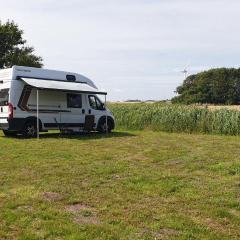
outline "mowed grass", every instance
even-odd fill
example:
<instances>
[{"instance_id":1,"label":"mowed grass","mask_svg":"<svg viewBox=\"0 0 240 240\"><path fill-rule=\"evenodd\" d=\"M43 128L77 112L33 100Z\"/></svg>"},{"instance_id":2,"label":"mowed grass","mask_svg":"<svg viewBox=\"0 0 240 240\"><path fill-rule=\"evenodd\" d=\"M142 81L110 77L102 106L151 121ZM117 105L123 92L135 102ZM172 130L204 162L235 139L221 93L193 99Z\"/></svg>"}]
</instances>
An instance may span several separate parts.
<instances>
[{"instance_id":1,"label":"mowed grass","mask_svg":"<svg viewBox=\"0 0 240 240\"><path fill-rule=\"evenodd\" d=\"M0 239L104 239L214 239L240 239L240 137L182 134L145 131L117 131L106 136L93 134L83 136L63 137L56 133L42 134L40 140L6 138L0 135Z\"/></svg>"}]
</instances>

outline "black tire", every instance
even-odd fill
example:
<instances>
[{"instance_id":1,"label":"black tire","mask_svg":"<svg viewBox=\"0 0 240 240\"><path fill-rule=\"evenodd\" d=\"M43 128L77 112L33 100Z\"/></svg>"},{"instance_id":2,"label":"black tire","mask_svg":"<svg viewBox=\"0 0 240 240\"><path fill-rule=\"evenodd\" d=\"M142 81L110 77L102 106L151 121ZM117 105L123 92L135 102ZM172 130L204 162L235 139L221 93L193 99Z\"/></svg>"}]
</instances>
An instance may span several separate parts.
<instances>
[{"instance_id":1,"label":"black tire","mask_svg":"<svg viewBox=\"0 0 240 240\"><path fill-rule=\"evenodd\" d=\"M35 122L31 121L30 122L26 122L23 129L22 133L24 137L28 138L32 138L37 136L37 126L36 126L37 124Z\"/></svg>"},{"instance_id":2,"label":"black tire","mask_svg":"<svg viewBox=\"0 0 240 240\"><path fill-rule=\"evenodd\" d=\"M106 133L106 121L103 117L102 119L100 119L98 126L97 131L101 133ZM109 119L108 118L107 124L108 128L107 126L107 132L109 133L111 132L113 128L113 124L111 120Z\"/></svg>"},{"instance_id":3,"label":"black tire","mask_svg":"<svg viewBox=\"0 0 240 240\"><path fill-rule=\"evenodd\" d=\"M10 131L6 130L3 130L4 135L7 137L14 137L18 134L15 132Z\"/></svg>"}]
</instances>

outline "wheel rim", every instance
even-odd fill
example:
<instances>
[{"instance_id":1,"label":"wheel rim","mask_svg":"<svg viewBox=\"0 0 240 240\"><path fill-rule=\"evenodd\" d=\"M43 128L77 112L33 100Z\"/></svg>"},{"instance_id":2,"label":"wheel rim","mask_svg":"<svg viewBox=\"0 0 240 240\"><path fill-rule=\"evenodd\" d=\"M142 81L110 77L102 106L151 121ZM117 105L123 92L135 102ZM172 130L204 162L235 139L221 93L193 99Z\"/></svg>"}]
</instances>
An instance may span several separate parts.
<instances>
[{"instance_id":1,"label":"wheel rim","mask_svg":"<svg viewBox=\"0 0 240 240\"><path fill-rule=\"evenodd\" d=\"M36 132L35 127L33 125L29 125L28 127L27 125L26 132L28 136L34 136Z\"/></svg>"},{"instance_id":2,"label":"wheel rim","mask_svg":"<svg viewBox=\"0 0 240 240\"><path fill-rule=\"evenodd\" d=\"M107 129L106 124L105 122L102 126L103 131L106 132Z\"/></svg>"},{"instance_id":3,"label":"wheel rim","mask_svg":"<svg viewBox=\"0 0 240 240\"><path fill-rule=\"evenodd\" d=\"M102 126L102 131L104 132L108 131L109 132L110 131L110 127L108 123L108 125L105 123L103 123Z\"/></svg>"}]
</instances>

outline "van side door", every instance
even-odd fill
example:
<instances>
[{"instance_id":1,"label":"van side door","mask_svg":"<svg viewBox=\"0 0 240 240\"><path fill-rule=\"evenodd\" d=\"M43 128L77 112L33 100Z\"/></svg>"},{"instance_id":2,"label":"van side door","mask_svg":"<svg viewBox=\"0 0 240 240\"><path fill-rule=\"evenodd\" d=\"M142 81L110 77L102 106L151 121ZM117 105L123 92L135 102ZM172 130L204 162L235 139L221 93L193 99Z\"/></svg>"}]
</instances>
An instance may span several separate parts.
<instances>
[{"instance_id":1,"label":"van side door","mask_svg":"<svg viewBox=\"0 0 240 240\"><path fill-rule=\"evenodd\" d=\"M69 92L70 93L66 93L65 99L66 99L64 104L63 102L63 108L67 109L68 111L61 113L60 120L61 124L63 128L74 128L78 131L83 129L85 120L85 109L84 107L85 103L84 94L79 93L75 93Z\"/></svg>"}]
</instances>

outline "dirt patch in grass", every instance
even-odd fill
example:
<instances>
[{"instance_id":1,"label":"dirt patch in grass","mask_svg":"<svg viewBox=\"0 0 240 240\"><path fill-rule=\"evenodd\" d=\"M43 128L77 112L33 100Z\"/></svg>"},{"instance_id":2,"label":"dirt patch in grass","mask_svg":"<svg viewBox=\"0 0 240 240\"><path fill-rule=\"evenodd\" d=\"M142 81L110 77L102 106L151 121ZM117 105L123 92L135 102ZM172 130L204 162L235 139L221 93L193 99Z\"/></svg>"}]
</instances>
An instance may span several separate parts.
<instances>
[{"instance_id":1,"label":"dirt patch in grass","mask_svg":"<svg viewBox=\"0 0 240 240\"><path fill-rule=\"evenodd\" d=\"M60 194L55 192L44 192L42 195L45 200L52 201L61 201L63 198L64 197Z\"/></svg>"},{"instance_id":2,"label":"dirt patch in grass","mask_svg":"<svg viewBox=\"0 0 240 240\"><path fill-rule=\"evenodd\" d=\"M144 228L140 234L138 234L141 238L145 236L143 235L149 235L154 238L152 239L159 240L163 240L172 239L170 238L175 237L179 235L179 231L176 230L171 228L162 228L157 231L151 230L153 229L145 228Z\"/></svg>"},{"instance_id":3,"label":"dirt patch in grass","mask_svg":"<svg viewBox=\"0 0 240 240\"><path fill-rule=\"evenodd\" d=\"M100 221L96 215L96 210L84 204L80 203L76 203L74 204L68 205L66 208L67 211L72 213L75 215L74 219L74 223L75 222L79 224L100 224Z\"/></svg>"},{"instance_id":4,"label":"dirt patch in grass","mask_svg":"<svg viewBox=\"0 0 240 240\"><path fill-rule=\"evenodd\" d=\"M68 205L66 208L67 211L74 213L85 211L92 211L92 209L86 205L84 204L79 203L75 203L75 204Z\"/></svg>"},{"instance_id":5,"label":"dirt patch in grass","mask_svg":"<svg viewBox=\"0 0 240 240\"><path fill-rule=\"evenodd\" d=\"M204 218L206 219L202 219L202 223L209 228L215 230L217 232L225 232L224 227L224 225L219 223L215 220L211 218Z\"/></svg>"},{"instance_id":6,"label":"dirt patch in grass","mask_svg":"<svg viewBox=\"0 0 240 240\"><path fill-rule=\"evenodd\" d=\"M77 216L74 218L74 222L78 223L79 224L91 224L98 225L100 224L100 220L95 216Z\"/></svg>"},{"instance_id":7,"label":"dirt patch in grass","mask_svg":"<svg viewBox=\"0 0 240 240\"><path fill-rule=\"evenodd\" d=\"M216 232L223 234L227 234L228 232L228 230L224 227L229 224L227 219L222 219L223 223L222 221L221 223L215 219L209 217L199 216L194 216L196 217L192 217L192 219L195 223L200 224L209 229Z\"/></svg>"},{"instance_id":8,"label":"dirt patch in grass","mask_svg":"<svg viewBox=\"0 0 240 240\"><path fill-rule=\"evenodd\" d=\"M240 211L239 210L231 209L230 208L229 213L235 216L236 217L240 217Z\"/></svg>"},{"instance_id":9,"label":"dirt patch in grass","mask_svg":"<svg viewBox=\"0 0 240 240\"><path fill-rule=\"evenodd\" d=\"M22 210L28 211L32 211L33 209L34 208L30 205L21 205L17 207L17 209Z\"/></svg>"},{"instance_id":10,"label":"dirt patch in grass","mask_svg":"<svg viewBox=\"0 0 240 240\"><path fill-rule=\"evenodd\" d=\"M171 237L174 237L179 235L179 231L176 230L171 228L163 228L158 231L152 233L152 236L156 239L163 240L167 239L171 239Z\"/></svg>"}]
</instances>

